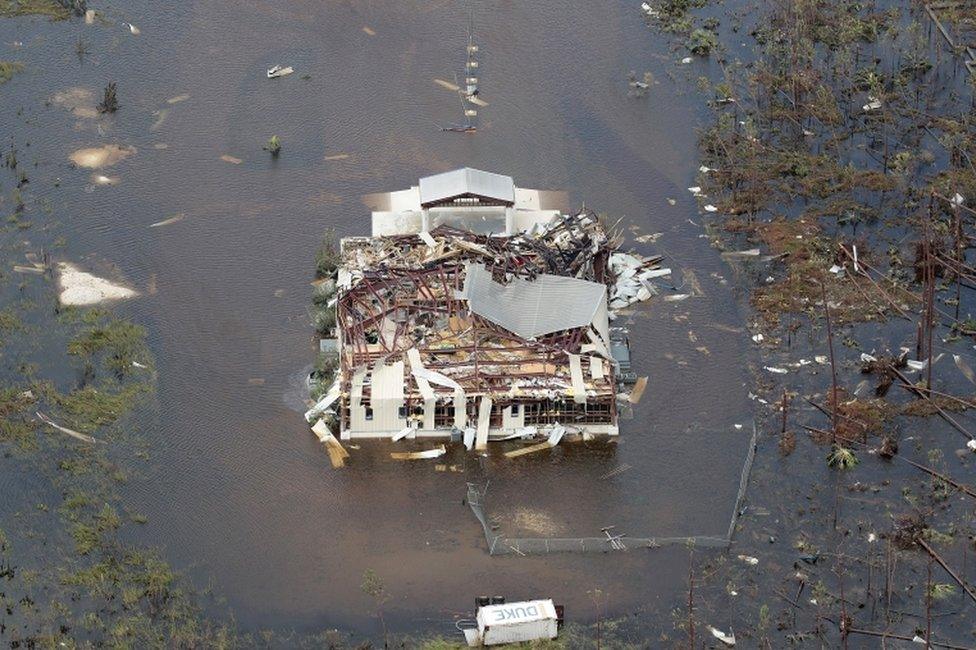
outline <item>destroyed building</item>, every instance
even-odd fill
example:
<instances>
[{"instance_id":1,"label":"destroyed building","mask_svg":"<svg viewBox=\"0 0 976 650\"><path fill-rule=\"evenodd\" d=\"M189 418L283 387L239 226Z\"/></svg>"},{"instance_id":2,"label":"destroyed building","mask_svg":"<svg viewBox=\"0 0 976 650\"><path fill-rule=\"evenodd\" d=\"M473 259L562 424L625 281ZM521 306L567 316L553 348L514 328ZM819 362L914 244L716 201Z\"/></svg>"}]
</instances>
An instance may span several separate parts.
<instances>
[{"instance_id":1,"label":"destroyed building","mask_svg":"<svg viewBox=\"0 0 976 650\"><path fill-rule=\"evenodd\" d=\"M585 434L618 435L619 366L611 355L611 311L652 295L647 281L662 274L654 261L615 251L620 244L591 213L566 214L547 205L545 192L516 188L509 177L467 168L421 179L417 187L374 198L373 236L343 238L335 302L339 371L331 391L306 415L310 422L330 408L342 439L364 438L460 437L482 449L489 440L528 437L559 427Z\"/></svg>"}]
</instances>

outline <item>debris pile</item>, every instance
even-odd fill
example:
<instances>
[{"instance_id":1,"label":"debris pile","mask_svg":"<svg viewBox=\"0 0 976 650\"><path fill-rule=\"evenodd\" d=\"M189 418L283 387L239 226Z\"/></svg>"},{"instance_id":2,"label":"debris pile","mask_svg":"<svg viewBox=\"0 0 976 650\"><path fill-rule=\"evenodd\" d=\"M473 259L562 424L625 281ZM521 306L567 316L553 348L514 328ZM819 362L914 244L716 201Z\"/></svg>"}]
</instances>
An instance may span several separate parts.
<instances>
[{"instance_id":1,"label":"debris pile","mask_svg":"<svg viewBox=\"0 0 976 650\"><path fill-rule=\"evenodd\" d=\"M332 389L305 415L309 423L331 413L343 439L362 437L408 438L449 436L481 451L491 439L536 438L545 441L521 452L554 447L563 436L616 435L619 368L612 353L609 323L619 310L658 293L651 281L671 272L659 267L660 257L648 258L617 251L623 239L608 232L594 214L581 211L506 237L480 234L445 225L421 233L343 239L334 298L339 371Z\"/></svg>"}]
</instances>

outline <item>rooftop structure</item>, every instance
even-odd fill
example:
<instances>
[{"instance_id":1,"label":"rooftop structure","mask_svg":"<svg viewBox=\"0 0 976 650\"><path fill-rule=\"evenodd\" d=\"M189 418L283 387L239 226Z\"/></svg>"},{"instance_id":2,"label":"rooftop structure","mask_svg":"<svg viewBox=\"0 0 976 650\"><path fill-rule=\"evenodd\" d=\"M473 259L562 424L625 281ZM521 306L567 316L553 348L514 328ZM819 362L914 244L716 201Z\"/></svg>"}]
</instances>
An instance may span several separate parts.
<instances>
[{"instance_id":1,"label":"rooftop structure","mask_svg":"<svg viewBox=\"0 0 976 650\"><path fill-rule=\"evenodd\" d=\"M418 185L405 190L371 195L373 236L416 233L432 230L441 224L486 234L509 235L546 224L560 214L565 202L563 193L515 187L511 177L470 168L463 168L419 179Z\"/></svg>"}]
</instances>

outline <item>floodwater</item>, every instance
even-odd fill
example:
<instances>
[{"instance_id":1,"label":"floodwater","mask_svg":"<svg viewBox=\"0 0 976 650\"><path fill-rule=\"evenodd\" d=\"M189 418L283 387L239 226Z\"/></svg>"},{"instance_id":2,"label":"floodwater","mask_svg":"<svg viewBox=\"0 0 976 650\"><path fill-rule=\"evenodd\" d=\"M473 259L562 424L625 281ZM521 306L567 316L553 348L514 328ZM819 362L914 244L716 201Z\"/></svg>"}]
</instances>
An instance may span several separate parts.
<instances>
[{"instance_id":1,"label":"floodwater","mask_svg":"<svg viewBox=\"0 0 976 650\"><path fill-rule=\"evenodd\" d=\"M747 393L749 344L729 269L709 245L688 188L696 173L694 128L703 117L693 84L706 62L682 66L662 36L645 26L635 2L478 2L473 22L480 53L483 107L477 135L442 133L437 127L460 120L458 99L432 81L462 72L469 3L282 1L271 3L137 1L105 9L109 24L53 23L38 19L0 20L0 58L24 61L28 70L0 88L3 137L19 146L22 159L37 163L26 192L54 209L47 228L35 227L22 235L39 249L64 236L59 256L91 265L110 264L143 295L119 310L148 328L159 371L158 409L138 424L150 443L151 461L126 485L123 500L150 520L138 533L196 581L223 596L243 627L374 629L369 601L359 588L364 569L376 570L391 596L386 615L395 628L450 631L454 614L469 612L474 595L553 596L576 620L593 618L587 590L604 589L613 615L667 608L686 589L687 549L675 548L612 554L489 557L480 525L464 503L466 481L488 484L487 509L509 536L595 536L605 525L632 536L723 535L727 528L752 425ZM636 372L651 377L648 391L616 443L565 448L509 461L496 448L483 460L453 446L442 462L460 465L464 472L436 472L432 462L391 462L388 444L364 442L345 469L334 470L301 416L295 380L316 354L307 311L314 254L324 229L334 226L341 235L367 235L370 215L360 196L414 185L418 177L463 165L509 174L521 186L568 190L572 205L583 205L661 238L636 250L666 255L680 293L701 293L682 302L652 301L628 317ZM49 100L54 94L83 88L97 95L108 81L117 80L121 110L112 118L93 119ZM119 183L94 187L90 172L69 165L74 150L106 144L136 147L136 153L104 171ZM645 98L628 97L626 74L651 71L657 81ZM295 75L268 81L263 70L277 63L294 66ZM284 146L275 161L260 147L274 133ZM121 21L133 22L142 33L133 36ZM89 53L76 56L79 38ZM183 219L150 229L177 214Z\"/></svg>"}]
</instances>

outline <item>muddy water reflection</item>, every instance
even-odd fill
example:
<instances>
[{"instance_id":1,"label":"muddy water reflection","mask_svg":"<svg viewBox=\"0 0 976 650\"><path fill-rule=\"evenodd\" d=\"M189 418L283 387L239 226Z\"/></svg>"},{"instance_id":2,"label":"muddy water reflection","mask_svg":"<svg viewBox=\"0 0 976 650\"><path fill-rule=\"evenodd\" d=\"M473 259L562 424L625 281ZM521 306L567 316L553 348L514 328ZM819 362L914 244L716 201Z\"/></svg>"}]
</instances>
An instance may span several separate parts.
<instances>
[{"instance_id":1,"label":"muddy water reflection","mask_svg":"<svg viewBox=\"0 0 976 650\"><path fill-rule=\"evenodd\" d=\"M275 3L131 3L109 15L140 25L137 38L115 26L54 25L32 20L0 23L0 42L24 41L16 56L30 65L30 74L9 84L0 95L4 115L26 107L13 133L41 162L31 190L52 200L70 258L96 254L113 262L146 295L123 309L150 329L160 377L160 421L147 426L153 441L152 467L125 495L133 508L150 516L144 538L163 545L169 558L227 596L243 625L354 626L367 624L360 577L370 567L386 581L396 624L413 628L448 619L477 593L556 596L578 614L590 610L586 589L605 587L617 613L668 601L684 587L683 549L610 556L488 557L479 525L463 503L465 481L491 482L488 509L516 533L537 513L566 535L592 535L608 524L633 535L722 534L727 526L747 437L732 426L750 420L739 309L719 276L727 272L702 236L693 200L695 97L680 94L694 70L676 65L664 42L644 26L633 4L545 2L481 4L474 21L482 51L482 129L474 136L440 133L435 126L457 120L457 100L432 80L451 77L462 62L467 16L460 3L279 2ZM672 268L692 271L704 294L679 303L659 302L629 318L637 373L650 375L651 386L617 444L561 449L549 454L506 462L497 451L481 460L452 449L447 462L464 465L464 473L435 473L432 464L390 462L385 445L363 445L346 470L336 472L287 398L295 375L315 354L306 311L314 250L324 228L364 235L370 225L362 194L406 187L422 175L464 165L507 173L526 186L568 190L573 205L582 203L663 237L639 250L666 253ZM109 79L118 79L122 110L110 121L81 118L44 99L74 87L98 90ZM121 183L87 189L90 174L66 164L71 150L117 142L138 150L111 170ZM627 98L626 72L649 69L660 81L644 100ZM296 75L269 82L263 69L275 63L295 66ZM274 162L259 147L272 133L280 136L284 153ZM72 51L81 36L92 54L80 64ZM181 213L185 218L150 230L149 225ZM675 273L685 293L693 282L687 273ZM631 468L607 480L600 477L625 464Z\"/></svg>"}]
</instances>

